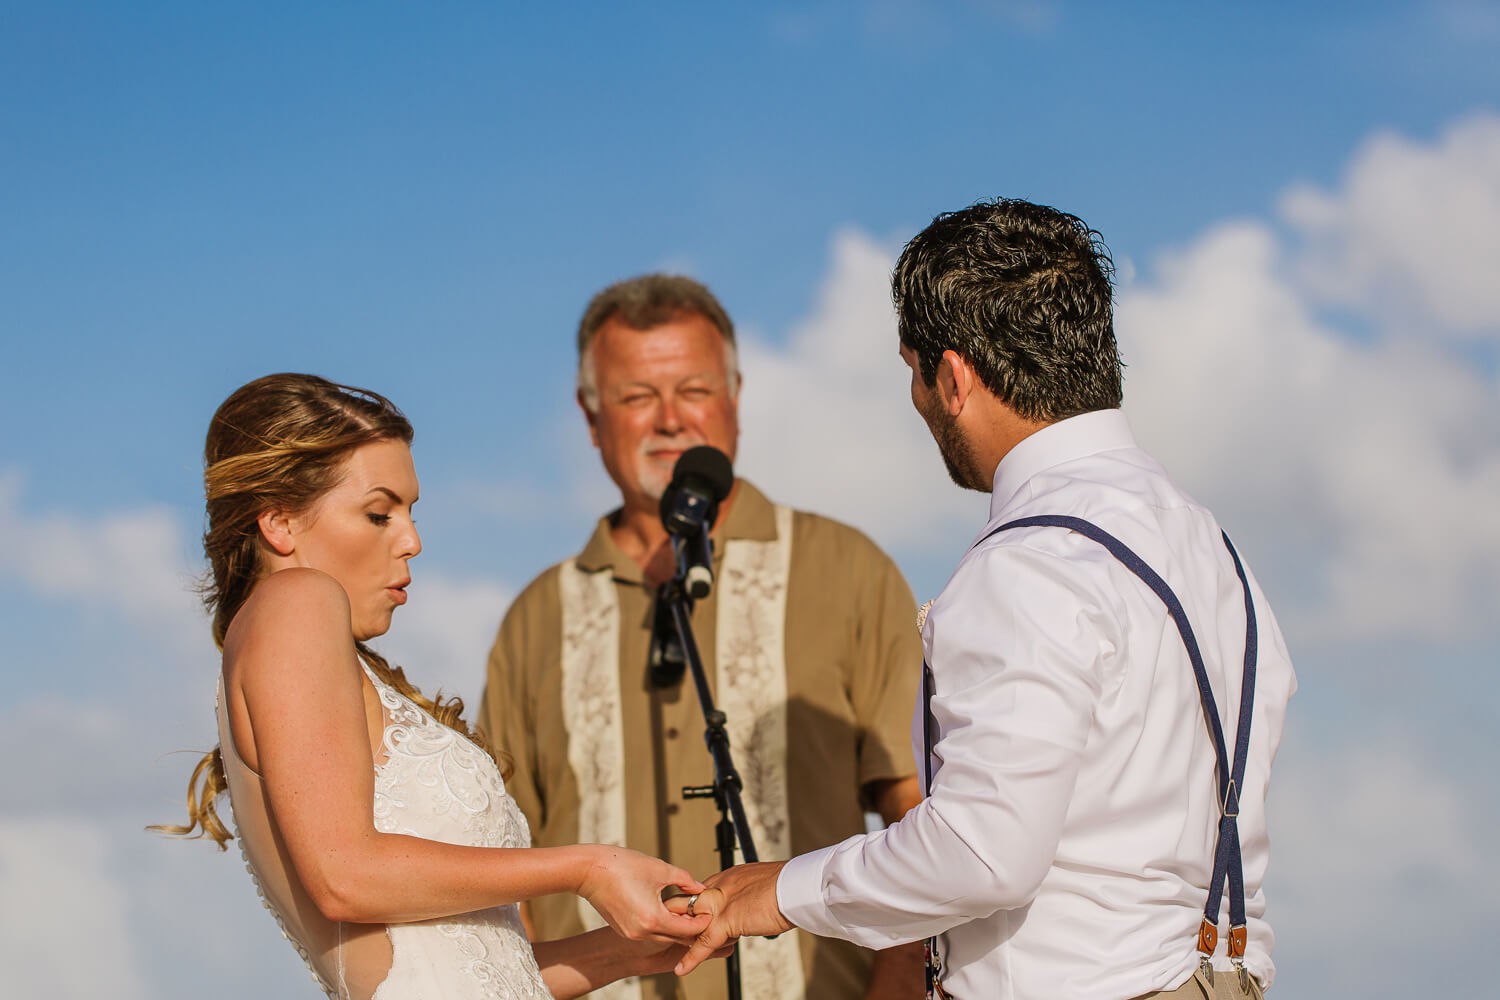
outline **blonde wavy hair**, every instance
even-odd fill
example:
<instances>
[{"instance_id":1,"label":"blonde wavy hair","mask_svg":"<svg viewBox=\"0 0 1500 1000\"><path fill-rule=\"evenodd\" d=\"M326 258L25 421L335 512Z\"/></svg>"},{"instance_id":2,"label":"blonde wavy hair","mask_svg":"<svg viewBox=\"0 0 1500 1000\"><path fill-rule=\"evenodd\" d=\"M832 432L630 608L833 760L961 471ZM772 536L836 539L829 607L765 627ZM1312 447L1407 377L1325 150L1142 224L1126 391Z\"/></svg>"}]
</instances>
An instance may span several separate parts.
<instances>
[{"instance_id":1,"label":"blonde wavy hair","mask_svg":"<svg viewBox=\"0 0 1500 1000\"><path fill-rule=\"evenodd\" d=\"M214 642L222 649L228 627L261 576L258 517L273 508L295 513L309 510L343 477L345 460L359 446L387 439L411 443L414 429L394 403L379 394L310 375L284 373L258 378L232 393L213 415L205 443L206 526L202 542L210 569L201 587L205 606L211 612ZM155 825L147 829L183 837L212 839L222 851L233 836L216 811L219 797L227 788L220 747L216 746L194 768L187 787L188 823ZM404 673L362 642L355 642L357 653L382 680L421 706L437 720L489 750L463 719L461 698L426 697L406 679Z\"/></svg>"}]
</instances>

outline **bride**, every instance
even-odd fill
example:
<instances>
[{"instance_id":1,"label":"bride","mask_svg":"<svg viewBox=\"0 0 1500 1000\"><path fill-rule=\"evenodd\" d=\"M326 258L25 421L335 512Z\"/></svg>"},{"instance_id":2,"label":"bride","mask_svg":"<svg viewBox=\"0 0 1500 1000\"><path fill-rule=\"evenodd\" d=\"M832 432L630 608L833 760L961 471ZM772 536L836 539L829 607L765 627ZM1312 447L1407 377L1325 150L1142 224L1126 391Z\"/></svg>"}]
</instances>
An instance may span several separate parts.
<instances>
[{"instance_id":1,"label":"bride","mask_svg":"<svg viewBox=\"0 0 1500 1000\"><path fill-rule=\"evenodd\" d=\"M213 838L222 848L232 836L215 810L220 793L228 791L240 846L263 899L328 997L372 1000L575 997L621 977L667 971L708 921L662 891L697 893L704 887L684 870L625 848L599 845L530 849L526 823L505 791L501 769L461 718L462 702L427 698L365 643L388 630L394 610L407 601L408 563L422 549L411 511L419 490L409 446L413 430L402 413L384 397L308 375L278 374L255 380L231 394L212 418L205 449L207 520L204 543L212 574L205 596L223 658L217 707L220 745L200 762L188 786L189 823L156 829ZM608 927L559 941L527 943L516 901L556 892L577 893L597 910Z\"/></svg>"}]
</instances>

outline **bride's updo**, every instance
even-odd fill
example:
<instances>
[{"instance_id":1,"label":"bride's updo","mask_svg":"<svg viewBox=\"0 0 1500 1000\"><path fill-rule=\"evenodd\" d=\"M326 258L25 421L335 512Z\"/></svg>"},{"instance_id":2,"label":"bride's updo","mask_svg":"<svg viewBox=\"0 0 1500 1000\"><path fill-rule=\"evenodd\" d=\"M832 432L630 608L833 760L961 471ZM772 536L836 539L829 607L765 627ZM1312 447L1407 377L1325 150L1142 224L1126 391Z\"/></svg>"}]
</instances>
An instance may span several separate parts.
<instances>
[{"instance_id":1,"label":"bride's updo","mask_svg":"<svg viewBox=\"0 0 1500 1000\"><path fill-rule=\"evenodd\" d=\"M409 445L414 435L410 422L392 402L379 394L310 375L285 373L258 378L233 392L215 412L206 437L204 460L206 519L203 544L210 568L201 590L211 616L213 638L221 649L230 624L261 577L259 515L273 508L296 514L310 509L343 477L345 461L359 446L392 439ZM177 836L210 836L222 850L232 835L217 815L216 800L226 787L219 747L204 756L190 778L187 795L188 824L151 827ZM406 680L402 671L362 643L355 643L360 656L380 678L423 707L439 721L472 739L478 738L463 721L461 699L427 699Z\"/></svg>"},{"instance_id":2,"label":"bride's updo","mask_svg":"<svg viewBox=\"0 0 1500 1000\"><path fill-rule=\"evenodd\" d=\"M413 428L400 409L383 396L307 374L273 374L254 380L232 393L212 416L204 452L206 517L203 545L211 570L203 588L204 602L213 616L212 631L216 644L221 647L229 625L263 571L258 562L259 515L273 508L296 514L307 511L342 478L344 461L358 447L381 440L413 441Z\"/></svg>"}]
</instances>

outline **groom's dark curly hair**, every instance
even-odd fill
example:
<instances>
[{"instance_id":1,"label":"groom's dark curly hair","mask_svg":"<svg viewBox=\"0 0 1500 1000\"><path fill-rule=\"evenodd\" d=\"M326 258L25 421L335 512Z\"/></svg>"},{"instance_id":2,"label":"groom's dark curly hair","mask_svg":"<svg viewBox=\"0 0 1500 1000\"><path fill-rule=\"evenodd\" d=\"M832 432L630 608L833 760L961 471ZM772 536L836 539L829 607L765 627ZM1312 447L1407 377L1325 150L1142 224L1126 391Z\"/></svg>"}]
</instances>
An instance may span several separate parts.
<instances>
[{"instance_id":1,"label":"groom's dark curly hair","mask_svg":"<svg viewBox=\"0 0 1500 1000\"><path fill-rule=\"evenodd\" d=\"M916 355L922 380L932 386L944 351L952 350L973 364L985 387L1025 419L1054 421L1086 412L1119 407L1122 397L1122 371L1112 323L1112 260L1098 233L1073 215L1018 199L997 199L940 215L905 246L896 266L891 283L901 343Z\"/></svg>"}]
</instances>

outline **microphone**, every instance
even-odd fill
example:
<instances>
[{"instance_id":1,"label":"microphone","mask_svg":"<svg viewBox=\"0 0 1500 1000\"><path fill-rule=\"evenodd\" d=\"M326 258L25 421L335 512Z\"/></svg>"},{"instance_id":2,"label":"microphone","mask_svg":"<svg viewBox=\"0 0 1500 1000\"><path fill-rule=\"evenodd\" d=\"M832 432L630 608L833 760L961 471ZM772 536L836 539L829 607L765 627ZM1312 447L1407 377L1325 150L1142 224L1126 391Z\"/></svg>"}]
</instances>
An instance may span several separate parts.
<instances>
[{"instance_id":1,"label":"microphone","mask_svg":"<svg viewBox=\"0 0 1500 1000\"><path fill-rule=\"evenodd\" d=\"M683 577L686 593L693 599L705 599L712 590L712 553L709 533L717 516L719 503L731 492L734 478L730 460L723 452L711 446L701 445L686 450L678 459L669 485L663 494L659 507L663 524L669 534L683 541L679 549L679 575Z\"/></svg>"}]
</instances>

